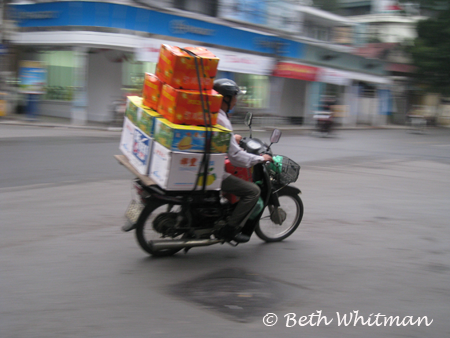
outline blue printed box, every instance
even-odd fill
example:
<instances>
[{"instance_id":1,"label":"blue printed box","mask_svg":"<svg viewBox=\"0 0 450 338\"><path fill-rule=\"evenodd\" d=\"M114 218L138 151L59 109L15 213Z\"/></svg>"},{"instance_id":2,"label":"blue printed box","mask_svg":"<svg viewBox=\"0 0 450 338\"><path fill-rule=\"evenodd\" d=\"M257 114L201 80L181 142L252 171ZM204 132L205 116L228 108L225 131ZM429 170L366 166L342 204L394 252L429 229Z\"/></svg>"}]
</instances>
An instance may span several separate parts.
<instances>
[{"instance_id":1,"label":"blue printed box","mask_svg":"<svg viewBox=\"0 0 450 338\"><path fill-rule=\"evenodd\" d=\"M132 144L132 155L130 158L130 163L140 174L144 175L148 175L151 158L151 154L153 145L153 140L147 135L142 131L139 128L135 127Z\"/></svg>"}]
</instances>

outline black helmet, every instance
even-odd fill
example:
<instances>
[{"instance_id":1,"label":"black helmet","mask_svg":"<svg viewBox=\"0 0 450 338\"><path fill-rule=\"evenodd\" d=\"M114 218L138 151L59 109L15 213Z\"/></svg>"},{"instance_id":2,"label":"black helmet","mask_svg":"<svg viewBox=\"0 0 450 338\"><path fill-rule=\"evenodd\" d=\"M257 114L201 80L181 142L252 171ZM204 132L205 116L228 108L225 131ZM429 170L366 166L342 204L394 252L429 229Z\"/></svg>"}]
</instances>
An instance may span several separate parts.
<instances>
[{"instance_id":1,"label":"black helmet","mask_svg":"<svg viewBox=\"0 0 450 338\"><path fill-rule=\"evenodd\" d=\"M240 89L239 88L235 82L231 80L226 78L221 78L223 79L218 79L214 81L213 89L225 97L228 96L235 96L239 94L240 93Z\"/></svg>"}]
</instances>

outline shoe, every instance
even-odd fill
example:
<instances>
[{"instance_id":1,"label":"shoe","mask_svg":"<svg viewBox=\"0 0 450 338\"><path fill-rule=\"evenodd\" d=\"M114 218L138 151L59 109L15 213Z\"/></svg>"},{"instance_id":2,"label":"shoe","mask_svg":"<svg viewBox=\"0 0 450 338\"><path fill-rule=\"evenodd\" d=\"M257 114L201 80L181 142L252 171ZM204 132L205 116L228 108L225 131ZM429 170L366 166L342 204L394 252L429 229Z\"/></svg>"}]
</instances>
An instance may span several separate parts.
<instances>
[{"instance_id":1,"label":"shoe","mask_svg":"<svg viewBox=\"0 0 450 338\"><path fill-rule=\"evenodd\" d=\"M237 242L238 243L245 243L249 241L250 239L250 237L249 236L242 233L238 233L233 237L233 241Z\"/></svg>"},{"instance_id":2,"label":"shoe","mask_svg":"<svg viewBox=\"0 0 450 338\"><path fill-rule=\"evenodd\" d=\"M229 225L226 225L220 229L219 236L228 242L233 241L237 243L245 243L249 241L250 237L247 235L240 233L240 229L233 227Z\"/></svg>"}]
</instances>

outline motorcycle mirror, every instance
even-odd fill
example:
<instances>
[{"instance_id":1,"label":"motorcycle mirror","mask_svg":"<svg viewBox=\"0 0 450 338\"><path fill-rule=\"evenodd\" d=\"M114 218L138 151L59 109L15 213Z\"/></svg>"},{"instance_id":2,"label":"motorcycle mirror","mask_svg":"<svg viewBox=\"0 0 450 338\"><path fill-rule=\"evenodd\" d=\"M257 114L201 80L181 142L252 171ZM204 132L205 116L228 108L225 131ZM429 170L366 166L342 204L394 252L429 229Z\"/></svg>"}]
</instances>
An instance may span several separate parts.
<instances>
[{"instance_id":1,"label":"motorcycle mirror","mask_svg":"<svg viewBox=\"0 0 450 338\"><path fill-rule=\"evenodd\" d=\"M247 113L244 120L245 125L249 127L250 129L251 127L253 115L251 112L247 112Z\"/></svg>"},{"instance_id":2,"label":"motorcycle mirror","mask_svg":"<svg viewBox=\"0 0 450 338\"><path fill-rule=\"evenodd\" d=\"M274 129L270 138L270 140L271 144L276 143L278 143L281 137L282 133L279 129Z\"/></svg>"}]
</instances>

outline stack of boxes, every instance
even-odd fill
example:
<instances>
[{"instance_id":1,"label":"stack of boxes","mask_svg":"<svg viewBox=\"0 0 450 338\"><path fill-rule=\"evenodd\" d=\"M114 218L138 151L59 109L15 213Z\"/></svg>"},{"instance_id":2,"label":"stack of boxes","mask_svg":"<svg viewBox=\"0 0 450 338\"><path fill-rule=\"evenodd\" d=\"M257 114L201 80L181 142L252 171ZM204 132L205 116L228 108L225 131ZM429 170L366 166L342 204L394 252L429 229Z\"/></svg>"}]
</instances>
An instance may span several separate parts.
<instances>
[{"instance_id":1,"label":"stack of boxes","mask_svg":"<svg viewBox=\"0 0 450 338\"><path fill-rule=\"evenodd\" d=\"M186 190L201 189L205 181L207 190L220 190L224 167L224 163L231 136L230 130L215 124L223 97L212 89L219 60L205 48L193 47L180 48L162 44L160 51L160 55L155 74L146 73L142 97L128 97L120 148L131 164L140 174L149 176L153 181L166 190ZM204 155L207 129L204 125L212 125L212 135L208 173L206 177L200 167ZM200 77L203 101L199 89L198 73ZM210 111L207 117L204 113L205 108Z\"/></svg>"}]
</instances>

